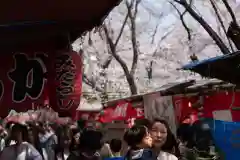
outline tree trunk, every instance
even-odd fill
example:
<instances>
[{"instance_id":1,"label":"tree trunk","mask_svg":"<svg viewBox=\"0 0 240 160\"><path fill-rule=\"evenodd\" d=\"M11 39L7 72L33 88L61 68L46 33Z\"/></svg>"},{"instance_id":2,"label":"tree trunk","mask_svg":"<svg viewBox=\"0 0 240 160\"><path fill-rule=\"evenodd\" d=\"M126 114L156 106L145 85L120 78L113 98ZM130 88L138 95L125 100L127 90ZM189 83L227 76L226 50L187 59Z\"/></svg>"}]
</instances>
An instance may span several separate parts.
<instances>
[{"instance_id":1,"label":"tree trunk","mask_svg":"<svg viewBox=\"0 0 240 160\"><path fill-rule=\"evenodd\" d=\"M126 74L126 78L128 82L130 88L131 94L132 95L137 95L137 89L134 78L131 74Z\"/></svg>"}]
</instances>

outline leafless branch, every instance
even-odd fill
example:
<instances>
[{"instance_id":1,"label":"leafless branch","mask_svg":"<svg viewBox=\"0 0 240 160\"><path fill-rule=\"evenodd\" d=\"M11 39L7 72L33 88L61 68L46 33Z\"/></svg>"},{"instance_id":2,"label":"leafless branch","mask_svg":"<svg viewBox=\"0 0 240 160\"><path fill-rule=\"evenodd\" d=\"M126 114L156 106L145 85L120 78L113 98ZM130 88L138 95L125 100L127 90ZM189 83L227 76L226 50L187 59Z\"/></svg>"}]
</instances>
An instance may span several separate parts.
<instances>
[{"instance_id":1,"label":"leafless branch","mask_svg":"<svg viewBox=\"0 0 240 160\"><path fill-rule=\"evenodd\" d=\"M159 13L157 12L156 14L155 10L154 12L152 8L148 6L144 3L140 3L140 4L150 15L151 16L152 16L158 19L162 19L165 15L164 12Z\"/></svg>"},{"instance_id":2,"label":"leafless branch","mask_svg":"<svg viewBox=\"0 0 240 160\"><path fill-rule=\"evenodd\" d=\"M111 62L113 58L113 56L109 54L106 60L103 62L102 67L103 69L107 69Z\"/></svg>"},{"instance_id":3,"label":"leafless branch","mask_svg":"<svg viewBox=\"0 0 240 160\"><path fill-rule=\"evenodd\" d=\"M238 24L236 18L236 17L232 9L227 0L222 0L224 4L232 18L233 23Z\"/></svg>"},{"instance_id":4,"label":"leafless branch","mask_svg":"<svg viewBox=\"0 0 240 160\"><path fill-rule=\"evenodd\" d=\"M83 74L83 82L88 85L94 89L96 89L97 92L101 92L101 93L105 91L100 87L97 86L95 81L91 79L88 78L86 74Z\"/></svg>"},{"instance_id":5,"label":"leafless branch","mask_svg":"<svg viewBox=\"0 0 240 160\"><path fill-rule=\"evenodd\" d=\"M133 15L135 19L136 19L136 18L138 11L138 7L141 1L142 0L136 0L135 4L135 8L134 15Z\"/></svg>"},{"instance_id":6,"label":"leafless branch","mask_svg":"<svg viewBox=\"0 0 240 160\"><path fill-rule=\"evenodd\" d=\"M137 94L137 90L135 82L133 77L130 73L128 69L127 65L124 61L116 52L116 48L109 34L106 24L103 24L103 29L106 36L106 41L108 45L110 50L111 50L111 53L113 56L118 62L121 66L125 74L127 81L128 81L131 92L133 95Z\"/></svg>"},{"instance_id":7,"label":"leafless branch","mask_svg":"<svg viewBox=\"0 0 240 160\"><path fill-rule=\"evenodd\" d=\"M158 47L160 46L161 42L165 40L172 32L174 30L171 30L169 31L162 36L158 43L157 47L154 51L152 55L152 57L155 57L158 52Z\"/></svg>"},{"instance_id":8,"label":"leafless branch","mask_svg":"<svg viewBox=\"0 0 240 160\"><path fill-rule=\"evenodd\" d=\"M169 2L175 9L179 15L181 22L186 31L188 36L188 40L191 41L191 31L189 27L187 25L184 19L184 15L186 14L187 10L185 10L182 14L180 11L176 6L177 5L173 4L170 0Z\"/></svg>"},{"instance_id":9,"label":"leafless branch","mask_svg":"<svg viewBox=\"0 0 240 160\"><path fill-rule=\"evenodd\" d=\"M111 53L114 57L120 64L124 71L124 72L128 73L128 71L129 73L128 68L126 64L122 59L116 52L116 49L114 44L111 38L110 38L108 30L106 25L104 24L103 23L103 28L106 36L107 44L108 44L111 51Z\"/></svg>"},{"instance_id":10,"label":"leafless branch","mask_svg":"<svg viewBox=\"0 0 240 160\"><path fill-rule=\"evenodd\" d=\"M212 0L210 0L210 2L213 8L218 20L219 20L221 26L224 32L229 43L230 47L233 53L234 50L232 44L227 34L227 31L225 27L222 19L216 5L214 1Z\"/></svg>"},{"instance_id":11,"label":"leafless branch","mask_svg":"<svg viewBox=\"0 0 240 160\"><path fill-rule=\"evenodd\" d=\"M116 40L114 44L115 46L116 47L121 37L125 27L128 19L129 13L127 13L127 15L125 17L121 28Z\"/></svg>"},{"instance_id":12,"label":"leafless branch","mask_svg":"<svg viewBox=\"0 0 240 160\"><path fill-rule=\"evenodd\" d=\"M153 44L154 43L156 34L158 29L159 24L159 22L156 26L152 36L151 44Z\"/></svg>"},{"instance_id":13,"label":"leafless branch","mask_svg":"<svg viewBox=\"0 0 240 160\"><path fill-rule=\"evenodd\" d=\"M228 48L224 43L222 40L217 34L205 20L189 5L191 4L188 4L186 0L173 0L177 3L183 6L192 17L203 27L215 42L216 44L219 48L223 54L230 54L230 52Z\"/></svg>"}]
</instances>

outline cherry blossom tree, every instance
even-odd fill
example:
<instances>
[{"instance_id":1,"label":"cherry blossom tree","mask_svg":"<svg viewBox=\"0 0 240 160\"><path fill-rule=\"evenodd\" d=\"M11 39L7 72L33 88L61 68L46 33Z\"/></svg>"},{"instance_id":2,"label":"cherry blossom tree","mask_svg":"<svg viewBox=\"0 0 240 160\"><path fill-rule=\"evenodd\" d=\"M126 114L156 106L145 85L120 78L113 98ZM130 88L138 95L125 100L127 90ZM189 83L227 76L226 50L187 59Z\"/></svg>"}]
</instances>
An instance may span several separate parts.
<instances>
[{"instance_id":1,"label":"cherry blossom tree","mask_svg":"<svg viewBox=\"0 0 240 160\"><path fill-rule=\"evenodd\" d=\"M130 1L123 1L107 18L102 26L88 33L74 44L75 48L80 46L84 54L85 70L83 78L84 84L84 91L90 92L102 96L104 100L119 98L140 93L158 90L163 85L167 83L187 80L193 78L202 78L196 75L180 71L175 69L187 63L190 57L195 54L199 60L215 56L224 53L230 53L238 47L228 35L228 25L232 18L224 3L220 1L211 1L193 0L191 5L187 0L188 5L190 5L192 9L210 28L210 32L207 32L205 28L199 26L199 22L194 18L184 6L174 0L134 0ZM234 3L230 2L230 6L236 17L237 12L237 7L233 7ZM213 33L214 39L209 33Z\"/></svg>"},{"instance_id":2,"label":"cherry blossom tree","mask_svg":"<svg viewBox=\"0 0 240 160\"><path fill-rule=\"evenodd\" d=\"M108 79L111 71L111 64L113 60L119 65L123 72L123 76L125 80L120 83L128 84L131 95L135 95L138 94L138 87L136 83L137 79L135 75L138 67L139 57L142 53L140 45L139 39L143 33L147 33L151 34L151 44L153 44L155 40L154 39L157 29L158 23L154 24L154 28L148 28L147 24L150 19L152 13L148 13L150 18L144 22L139 22L139 11L141 0L133 0L129 1L125 0L117 10L110 15L104 22L102 26L88 33L82 40L83 44L82 49L87 55L91 60L97 62L93 65L97 65L98 70L91 74L93 75L85 74L83 75L83 79L84 83L91 87L103 95L108 96L109 94L109 84L111 84L111 80ZM152 65L146 65L144 72L146 72L147 78L151 80L151 75ZM132 55L131 58L131 63L122 56L124 52ZM117 17L120 21L117 26L112 22L117 22L113 19ZM153 15L159 18L165 15ZM157 52L157 47L151 52ZM116 90L117 86L114 86L116 93L119 90ZM161 42L167 35L167 34L163 36ZM88 65L88 69L93 67L89 67L89 62ZM118 88L122 88L121 84ZM148 63L153 65L153 62Z\"/></svg>"}]
</instances>

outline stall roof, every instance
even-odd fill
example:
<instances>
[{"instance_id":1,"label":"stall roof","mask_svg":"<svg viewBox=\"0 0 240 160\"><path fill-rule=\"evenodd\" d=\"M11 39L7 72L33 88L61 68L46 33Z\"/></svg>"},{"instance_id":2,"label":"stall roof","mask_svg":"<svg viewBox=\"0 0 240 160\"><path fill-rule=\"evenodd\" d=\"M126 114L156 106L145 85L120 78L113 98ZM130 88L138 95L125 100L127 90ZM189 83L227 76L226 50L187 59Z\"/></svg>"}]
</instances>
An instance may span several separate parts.
<instances>
[{"instance_id":1,"label":"stall roof","mask_svg":"<svg viewBox=\"0 0 240 160\"><path fill-rule=\"evenodd\" d=\"M197 80L191 80L179 83L172 83L164 85L161 87L156 91L143 94L136 95L119 99L112 100L107 102L103 103L104 107L114 106L117 103L122 100L124 101L133 102L138 102L143 100L143 96L149 94L157 93L158 91L161 95L165 96L169 95L190 94L196 94L200 93L200 92L204 94L213 91L215 91L216 88L223 89L229 89L231 90L236 87L236 85L229 83L216 79L207 79L203 80L195 81Z\"/></svg>"},{"instance_id":2,"label":"stall roof","mask_svg":"<svg viewBox=\"0 0 240 160\"><path fill-rule=\"evenodd\" d=\"M225 81L235 84L240 84L240 51L234 53L226 55L216 57L201 61L197 62L193 62L182 67L183 70L190 70L194 72L198 73L204 77L215 78Z\"/></svg>"},{"instance_id":3,"label":"stall roof","mask_svg":"<svg viewBox=\"0 0 240 160\"><path fill-rule=\"evenodd\" d=\"M11 0L6 1L0 1L0 47L2 51L8 48L14 48L18 47L20 48L25 44L30 43L34 40L39 39L39 40L52 38L59 39L59 37L67 37L68 43L73 41L77 39L80 35L86 31L90 30L95 27L100 25L113 8L119 4L122 0L67 0L69 1L64 0L60 1L54 0L40 0L36 1L28 0L17 1Z\"/></svg>"}]
</instances>

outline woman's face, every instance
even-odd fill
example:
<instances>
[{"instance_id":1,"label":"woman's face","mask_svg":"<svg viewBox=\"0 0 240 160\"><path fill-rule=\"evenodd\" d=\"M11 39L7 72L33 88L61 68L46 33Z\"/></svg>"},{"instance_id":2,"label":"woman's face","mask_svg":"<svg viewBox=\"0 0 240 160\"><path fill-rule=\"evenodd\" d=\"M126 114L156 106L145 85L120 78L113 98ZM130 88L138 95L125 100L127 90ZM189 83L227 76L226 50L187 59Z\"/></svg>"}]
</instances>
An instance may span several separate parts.
<instances>
[{"instance_id":1,"label":"woman's face","mask_svg":"<svg viewBox=\"0 0 240 160\"><path fill-rule=\"evenodd\" d=\"M156 147L162 147L165 143L167 139L167 129L165 125L160 122L155 122L152 127L150 131L151 136L153 140L153 145Z\"/></svg>"}]
</instances>

